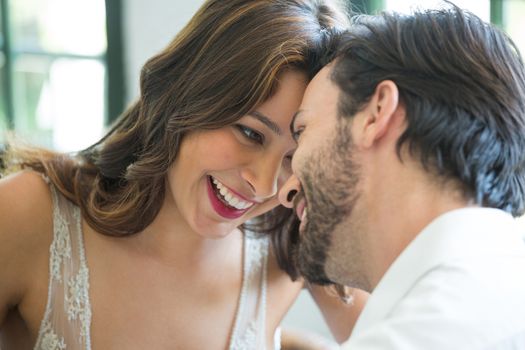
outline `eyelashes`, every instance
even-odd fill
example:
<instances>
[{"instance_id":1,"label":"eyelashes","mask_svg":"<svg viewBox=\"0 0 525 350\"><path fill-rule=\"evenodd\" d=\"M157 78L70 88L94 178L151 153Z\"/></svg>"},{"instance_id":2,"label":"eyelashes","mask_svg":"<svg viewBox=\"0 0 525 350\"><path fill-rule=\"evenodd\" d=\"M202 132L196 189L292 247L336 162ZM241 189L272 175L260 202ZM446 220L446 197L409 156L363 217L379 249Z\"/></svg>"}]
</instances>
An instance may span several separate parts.
<instances>
[{"instance_id":1,"label":"eyelashes","mask_svg":"<svg viewBox=\"0 0 525 350\"><path fill-rule=\"evenodd\" d=\"M256 130L241 124L234 124L235 129L249 142L256 145L260 146L264 146L266 141L264 134ZM283 167L290 170L295 150L294 150L283 157ZM291 134L295 141L297 136L297 139L304 128L299 128L301 129Z\"/></svg>"},{"instance_id":2,"label":"eyelashes","mask_svg":"<svg viewBox=\"0 0 525 350\"><path fill-rule=\"evenodd\" d=\"M265 141L265 139L264 135L260 133L255 130L245 126L241 124L236 124L235 126L248 141L261 145L263 145Z\"/></svg>"}]
</instances>

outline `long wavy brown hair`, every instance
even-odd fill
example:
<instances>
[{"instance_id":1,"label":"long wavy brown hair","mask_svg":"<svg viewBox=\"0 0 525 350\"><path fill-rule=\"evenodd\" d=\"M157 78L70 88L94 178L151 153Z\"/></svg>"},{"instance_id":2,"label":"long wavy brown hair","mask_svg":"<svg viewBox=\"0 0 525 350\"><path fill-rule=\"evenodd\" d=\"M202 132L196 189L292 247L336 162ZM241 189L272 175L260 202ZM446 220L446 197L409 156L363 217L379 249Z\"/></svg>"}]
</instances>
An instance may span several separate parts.
<instances>
[{"instance_id":1,"label":"long wavy brown hair","mask_svg":"<svg viewBox=\"0 0 525 350\"><path fill-rule=\"evenodd\" d=\"M86 221L95 231L112 236L126 236L140 232L152 222L160 210L165 194L165 178L168 169L175 159L184 136L194 131L216 129L232 124L269 98L275 91L279 75L286 69L295 69L306 72L311 78L320 68L327 53L332 52L337 44L338 33L347 27L347 17L339 5L322 0L208 0L168 46L144 65L140 79L140 96L119 118L102 139L90 147L75 154L63 154L38 148L17 146L9 143L4 161L7 171L29 168L45 174L64 196L79 206ZM271 232L279 265L293 277L298 276L288 257L288 235L280 236L292 216L289 211L279 208L252 222L250 229L259 232Z\"/></svg>"}]
</instances>

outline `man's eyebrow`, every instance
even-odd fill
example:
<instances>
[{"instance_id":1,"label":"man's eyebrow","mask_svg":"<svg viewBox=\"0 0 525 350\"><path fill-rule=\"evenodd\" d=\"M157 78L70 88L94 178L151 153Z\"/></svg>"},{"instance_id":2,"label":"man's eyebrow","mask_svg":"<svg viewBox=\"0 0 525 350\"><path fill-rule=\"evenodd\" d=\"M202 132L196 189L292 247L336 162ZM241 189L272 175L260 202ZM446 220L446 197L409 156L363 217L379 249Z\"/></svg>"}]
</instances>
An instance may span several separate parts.
<instances>
[{"instance_id":1,"label":"man's eyebrow","mask_svg":"<svg viewBox=\"0 0 525 350\"><path fill-rule=\"evenodd\" d=\"M273 121L269 118L263 114L257 111L253 111L247 114L255 118L265 125L271 130L278 135L282 135L282 132L279 126Z\"/></svg>"},{"instance_id":2,"label":"man's eyebrow","mask_svg":"<svg viewBox=\"0 0 525 350\"><path fill-rule=\"evenodd\" d=\"M297 110L299 111L295 112L293 116L289 128L290 126L290 131L293 136L294 133L294 127L296 118L300 116L300 115L303 111L301 110Z\"/></svg>"}]
</instances>

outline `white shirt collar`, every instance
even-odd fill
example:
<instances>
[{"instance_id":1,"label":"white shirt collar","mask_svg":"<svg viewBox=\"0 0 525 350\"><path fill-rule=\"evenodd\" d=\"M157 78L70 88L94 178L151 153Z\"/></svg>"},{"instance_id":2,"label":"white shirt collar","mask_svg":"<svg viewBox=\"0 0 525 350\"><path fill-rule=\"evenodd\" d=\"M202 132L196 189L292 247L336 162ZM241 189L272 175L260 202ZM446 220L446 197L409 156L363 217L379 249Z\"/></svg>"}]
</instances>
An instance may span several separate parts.
<instances>
[{"instance_id":1,"label":"white shirt collar","mask_svg":"<svg viewBox=\"0 0 525 350\"><path fill-rule=\"evenodd\" d=\"M490 254L523 254L525 247L515 221L509 214L497 209L485 208L467 208L450 211L435 219L420 232L393 263L382 278L369 299L358 320L353 332L355 334L382 320L403 297L422 275L434 267L443 263L472 256L478 256Z\"/></svg>"}]
</instances>

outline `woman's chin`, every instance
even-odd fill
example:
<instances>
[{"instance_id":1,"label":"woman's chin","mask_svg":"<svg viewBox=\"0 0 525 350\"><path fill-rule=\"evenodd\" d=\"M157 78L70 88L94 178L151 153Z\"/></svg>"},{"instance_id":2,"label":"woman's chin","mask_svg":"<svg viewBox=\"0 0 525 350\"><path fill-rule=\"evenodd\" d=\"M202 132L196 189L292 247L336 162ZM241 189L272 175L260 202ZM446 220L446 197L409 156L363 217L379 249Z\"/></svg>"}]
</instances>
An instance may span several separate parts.
<instances>
[{"instance_id":1,"label":"woman's chin","mask_svg":"<svg viewBox=\"0 0 525 350\"><path fill-rule=\"evenodd\" d=\"M221 239L227 236L236 230L238 226L236 223L230 221L224 222L220 222L210 220L202 221L194 224L192 229L198 234L204 238L209 239Z\"/></svg>"}]
</instances>

